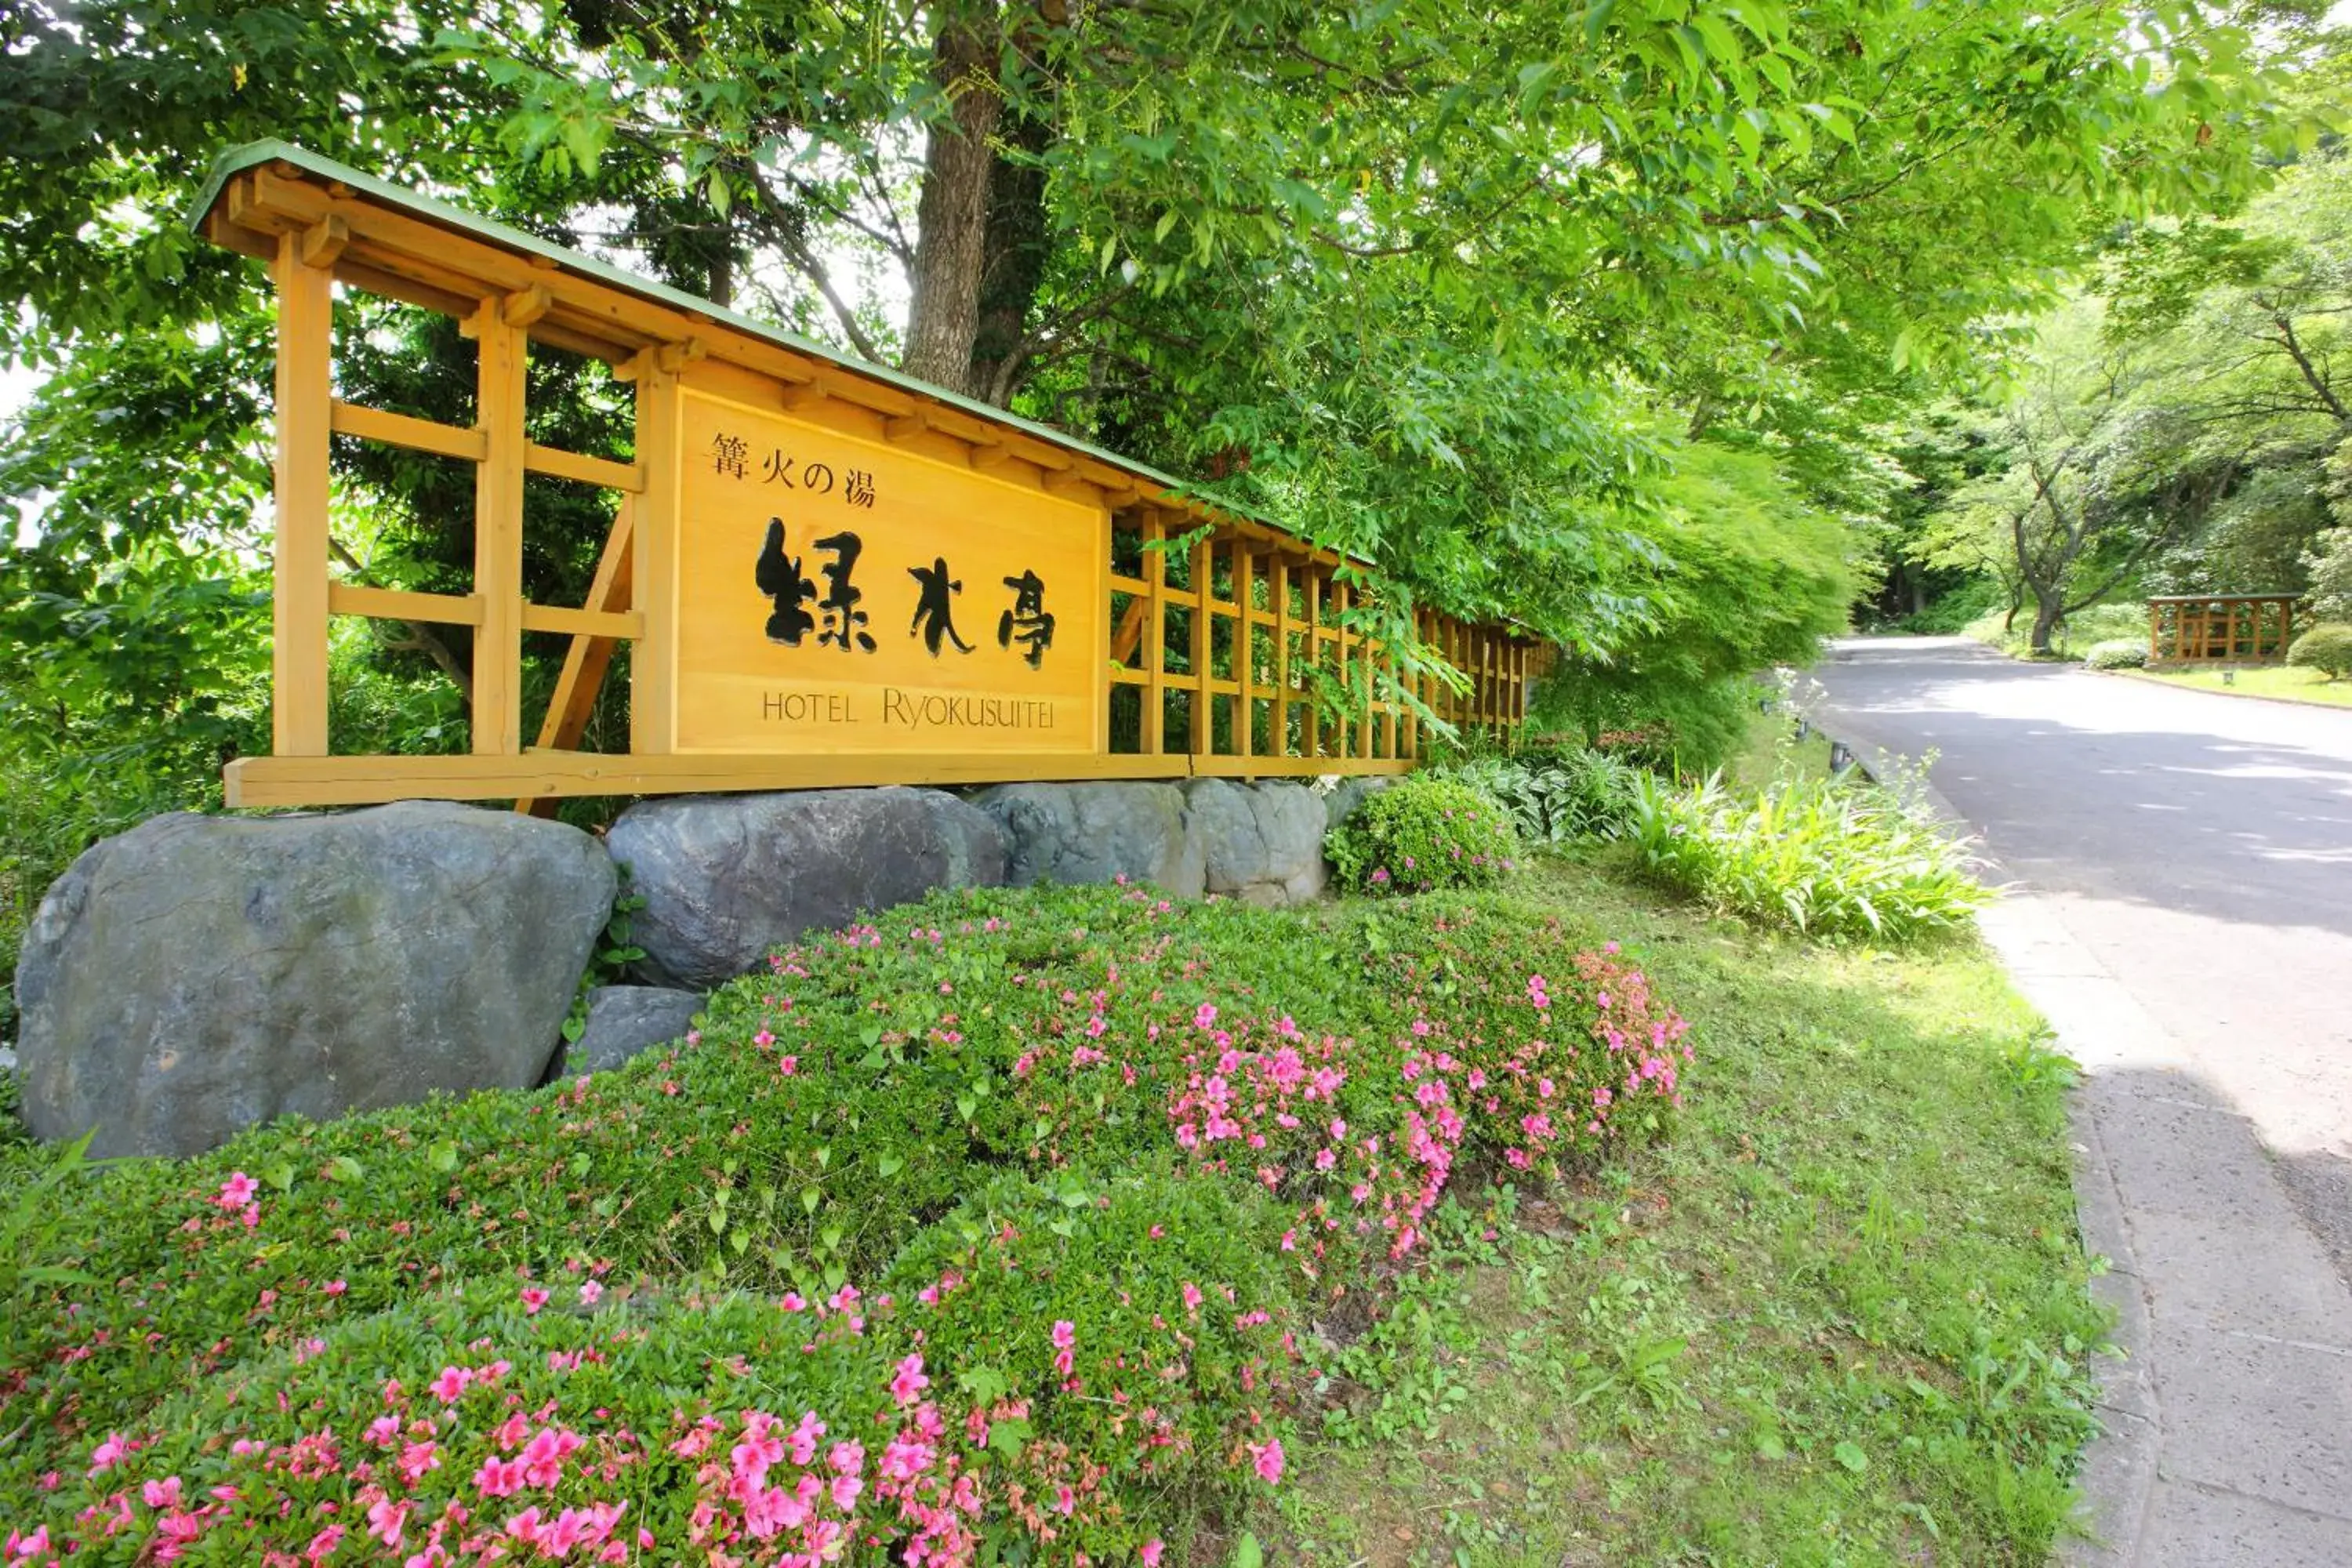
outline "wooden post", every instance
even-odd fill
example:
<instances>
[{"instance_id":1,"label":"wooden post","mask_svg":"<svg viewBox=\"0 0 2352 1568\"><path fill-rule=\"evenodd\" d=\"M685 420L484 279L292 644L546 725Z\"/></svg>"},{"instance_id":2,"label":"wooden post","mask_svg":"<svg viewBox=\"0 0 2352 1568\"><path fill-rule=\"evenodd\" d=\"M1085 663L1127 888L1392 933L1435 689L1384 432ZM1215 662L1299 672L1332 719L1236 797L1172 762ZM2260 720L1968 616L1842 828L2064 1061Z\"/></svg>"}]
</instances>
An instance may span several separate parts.
<instances>
[{"instance_id":1,"label":"wooden post","mask_svg":"<svg viewBox=\"0 0 2352 1568\"><path fill-rule=\"evenodd\" d=\"M1234 668L1240 688L1234 724L1236 754L1247 759L1255 754L1254 727L1255 682L1254 630L1255 623L1254 589L1255 563L1246 541L1237 535L1230 544L1231 571L1237 614L1234 636Z\"/></svg>"},{"instance_id":2,"label":"wooden post","mask_svg":"<svg viewBox=\"0 0 2352 1568\"><path fill-rule=\"evenodd\" d=\"M1350 677L1347 638L1347 615L1351 600L1349 586L1335 572L1331 584L1334 629L1332 637L1336 665L1335 683L1339 694L1339 717L1336 722L1333 739L1334 756L1344 757L1350 755L1352 751L1348 715L1349 705L1347 700Z\"/></svg>"},{"instance_id":3,"label":"wooden post","mask_svg":"<svg viewBox=\"0 0 2352 1568\"><path fill-rule=\"evenodd\" d=\"M1291 668L1289 647L1291 623L1289 605L1289 563L1286 556L1278 552L1269 557L1268 580L1273 613L1275 695L1270 713L1270 740L1272 755L1290 756L1289 727Z\"/></svg>"},{"instance_id":4,"label":"wooden post","mask_svg":"<svg viewBox=\"0 0 2352 1568\"><path fill-rule=\"evenodd\" d=\"M2159 606L2152 600L2148 605L2148 645L2147 658L2150 663L2160 661L2162 657L2159 632Z\"/></svg>"},{"instance_id":5,"label":"wooden post","mask_svg":"<svg viewBox=\"0 0 2352 1568\"><path fill-rule=\"evenodd\" d=\"M478 424L486 440L486 455L476 469L474 594L482 607L473 643L471 713L473 749L477 754L516 755L520 753L523 478L526 459L524 414L528 343L525 332L504 321L500 299L487 299L473 321L478 343Z\"/></svg>"},{"instance_id":6,"label":"wooden post","mask_svg":"<svg viewBox=\"0 0 2352 1568\"><path fill-rule=\"evenodd\" d=\"M1210 685L1213 554L1211 544L1203 539L1191 549L1189 575L1194 599L1190 642L1190 658L1193 689L1188 710L1188 751L1194 756L1206 754L1211 749L1210 710L1213 700Z\"/></svg>"},{"instance_id":7,"label":"wooden post","mask_svg":"<svg viewBox=\"0 0 2352 1568\"><path fill-rule=\"evenodd\" d=\"M536 742L539 749L576 750L599 694L618 639L581 634L572 637ZM623 496L583 606L591 612L625 611L631 603L635 497ZM516 811L551 817L556 803L552 797L524 797L516 801Z\"/></svg>"},{"instance_id":8,"label":"wooden post","mask_svg":"<svg viewBox=\"0 0 2352 1568\"><path fill-rule=\"evenodd\" d=\"M274 547L272 750L279 756L328 755L329 440L331 413L332 255L303 232L282 235L273 267L278 306L275 393L276 437Z\"/></svg>"},{"instance_id":9,"label":"wooden post","mask_svg":"<svg viewBox=\"0 0 2352 1568\"><path fill-rule=\"evenodd\" d=\"M667 754L675 750L677 639L677 509L681 478L679 368L682 358L656 349L643 352L636 360L635 451L648 483L635 510L633 550L634 601L645 616L644 637L631 649L631 750L637 754Z\"/></svg>"},{"instance_id":10,"label":"wooden post","mask_svg":"<svg viewBox=\"0 0 2352 1568\"><path fill-rule=\"evenodd\" d=\"M1300 756L1309 759L1319 754L1319 711L1312 697L1311 686L1315 673L1321 669L1322 575L1319 567L1311 563L1306 567L1307 577L1304 586L1304 631L1301 651L1305 658L1307 673L1301 678L1309 683L1310 689L1302 693Z\"/></svg>"},{"instance_id":11,"label":"wooden post","mask_svg":"<svg viewBox=\"0 0 2352 1568\"><path fill-rule=\"evenodd\" d=\"M1165 537L1165 517L1158 508L1146 510L1144 528L1144 579L1147 585L1148 610L1144 639L1146 679L1139 751L1150 756L1164 752L1165 685L1165 550L1154 547Z\"/></svg>"}]
</instances>

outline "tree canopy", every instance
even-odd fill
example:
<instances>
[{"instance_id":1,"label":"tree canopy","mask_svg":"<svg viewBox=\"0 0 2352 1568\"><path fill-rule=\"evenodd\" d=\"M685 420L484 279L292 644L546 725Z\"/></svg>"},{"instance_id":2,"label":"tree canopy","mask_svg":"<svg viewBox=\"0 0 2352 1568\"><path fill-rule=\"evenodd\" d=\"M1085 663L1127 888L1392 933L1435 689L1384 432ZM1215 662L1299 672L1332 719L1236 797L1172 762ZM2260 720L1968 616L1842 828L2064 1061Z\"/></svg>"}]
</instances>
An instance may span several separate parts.
<instances>
[{"instance_id":1,"label":"tree canopy","mask_svg":"<svg viewBox=\"0 0 2352 1568\"><path fill-rule=\"evenodd\" d=\"M35 519L0 564L0 616L18 649L0 700L60 752L146 745L185 763L249 742L267 405L267 300L256 268L192 240L175 217L215 152L277 134L1144 458L1377 568L1363 614L1397 631L1412 605L1518 620L1601 670L1677 632L1668 560L1701 573L1713 515L1689 507L1694 454L1750 453L1810 515L1867 522L1899 488L1898 417L2000 339L1985 323L2045 301L2096 235L2163 214L2226 217L2292 139L2271 79L2278 7L2235 16L2186 5L1595 0L1472 10L1430 0L1144 5L1079 0L689 6L660 0L32 0L0 17L0 124L17 156L0 170L0 353L54 374L0 439L0 483ZM467 558L429 466L345 454L341 553L381 582L427 585ZM428 407L461 384L462 345L411 311L351 310L341 326L347 383L386 406ZM361 702L350 721L457 737L467 650L419 632L338 650L415 689ZM532 396L593 450L626 444L602 373L551 360ZM533 499L535 588L583 573L597 521Z\"/></svg>"}]
</instances>

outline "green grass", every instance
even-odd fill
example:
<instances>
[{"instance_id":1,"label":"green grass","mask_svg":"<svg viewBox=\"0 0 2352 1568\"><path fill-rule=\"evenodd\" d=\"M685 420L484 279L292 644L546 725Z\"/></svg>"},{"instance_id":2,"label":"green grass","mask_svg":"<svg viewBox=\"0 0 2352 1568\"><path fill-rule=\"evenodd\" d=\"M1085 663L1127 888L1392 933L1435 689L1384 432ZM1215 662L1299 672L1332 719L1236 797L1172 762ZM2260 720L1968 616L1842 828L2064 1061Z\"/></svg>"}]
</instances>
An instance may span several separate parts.
<instances>
[{"instance_id":1,"label":"green grass","mask_svg":"<svg viewBox=\"0 0 2352 1568\"><path fill-rule=\"evenodd\" d=\"M2332 681L2317 669L2280 667L2269 667L2235 670L2233 684L2224 685L2222 670L2199 669L2139 672L2146 678L2174 685L2243 696L2269 697L2319 705L2352 707L2352 679Z\"/></svg>"},{"instance_id":2,"label":"green grass","mask_svg":"<svg viewBox=\"0 0 2352 1568\"><path fill-rule=\"evenodd\" d=\"M1831 742L1826 735L1813 731L1801 741L1796 739L1793 721L1783 715L1759 715L1748 727L1743 744L1725 764L1726 782L1741 790L1758 790L1781 779L1821 780L1830 776Z\"/></svg>"},{"instance_id":3,"label":"green grass","mask_svg":"<svg viewBox=\"0 0 2352 1568\"><path fill-rule=\"evenodd\" d=\"M1312 1452L1302 1487L1262 1510L1258 1531L1303 1563L2041 1563L2066 1514L2076 1447L2089 1431L2084 1360L2103 1329L2074 1229L2063 1114L2065 1064L2042 1051L2037 1021L1981 950L1959 942L1902 955L1810 946L1672 908L1632 883L1615 849L1596 859L1549 863L1526 888L1533 900L1573 908L1639 945L1654 983L1693 1018L1702 1069L1675 1138L1585 1191L1451 1216L1443 1265L1412 1280L1382 1328L1340 1352L1323 1418L1331 1441Z\"/></svg>"}]
</instances>

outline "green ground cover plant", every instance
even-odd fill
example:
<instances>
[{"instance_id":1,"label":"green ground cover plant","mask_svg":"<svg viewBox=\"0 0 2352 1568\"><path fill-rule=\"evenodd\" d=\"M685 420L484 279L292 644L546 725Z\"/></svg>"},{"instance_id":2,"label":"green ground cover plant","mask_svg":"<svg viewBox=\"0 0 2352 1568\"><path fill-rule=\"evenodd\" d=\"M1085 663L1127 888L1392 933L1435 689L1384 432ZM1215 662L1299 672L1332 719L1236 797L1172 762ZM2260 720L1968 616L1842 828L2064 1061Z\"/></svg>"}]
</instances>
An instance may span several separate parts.
<instances>
[{"instance_id":1,"label":"green ground cover plant","mask_svg":"<svg viewBox=\"0 0 2352 1568\"><path fill-rule=\"evenodd\" d=\"M1989 954L1965 941L1903 950L1814 942L1697 911L1646 886L1628 845L1540 859L1508 895L1528 910L1568 908L1625 937L1654 982L1692 1016L1701 1067L1673 1137L1564 1190L1458 1194L1434 1227L1431 1267L1401 1282L1397 1305L1334 1360L1317 1443L1301 1445L1298 1483L1255 1501L1248 1522L1281 1559L1325 1568L1554 1568L1562 1563L1686 1568L1695 1565L2043 1564L2065 1523L2077 1451L2093 1428L2087 1363L2104 1331L2074 1226L2063 1104L2070 1070Z\"/></svg>"},{"instance_id":2,"label":"green ground cover plant","mask_svg":"<svg viewBox=\"0 0 2352 1568\"><path fill-rule=\"evenodd\" d=\"M2083 661L2087 668L2099 670L2144 668L2147 658L2147 643L2144 637L2139 639L2126 638L2108 638L2093 644L2084 653Z\"/></svg>"},{"instance_id":3,"label":"green ground cover plant","mask_svg":"<svg viewBox=\"0 0 2352 1568\"><path fill-rule=\"evenodd\" d=\"M16 1207L14 1289L0 1331L0 1482L10 1560L315 1562L372 1554L653 1562L716 1553L760 1563L1158 1560L1168 1544L1281 1479L1297 1411L1322 1373L1318 1321L1372 1317L1385 1280L1416 1265L1445 1194L1498 1173L1536 1184L1601 1167L1664 1129L1681 1098L1685 1026L1629 960L1583 923L1439 898L1300 913L1173 904L1142 889L946 895L792 951L715 996L697 1036L616 1071L554 1088L256 1131L205 1157L72 1169ZM0 1180L23 1195L56 1157L21 1144L0 1153Z\"/></svg>"},{"instance_id":4,"label":"green ground cover plant","mask_svg":"<svg viewBox=\"0 0 2352 1568\"><path fill-rule=\"evenodd\" d=\"M1522 854L1511 814L1496 800L1463 779L1435 773L1419 773L1370 796L1326 837L1326 852L1341 884L1363 892L1402 893L1493 886L1513 870Z\"/></svg>"},{"instance_id":5,"label":"green ground cover plant","mask_svg":"<svg viewBox=\"0 0 2352 1568\"><path fill-rule=\"evenodd\" d=\"M1717 774L1694 786L1646 782L1631 839L1647 873L1664 885L1718 909L1762 923L1786 925L1808 935L1902 942L1967 928L1991 894L1971 876L1967 848L1894 794L1864 782L1784 776L1749 794L1734 791Z\"/></svg>"},{"instance_id":6,"label":"green ground cover plant","mask_svg":"<svg viewBox=\"0 0 2352 1568\"><path fill-rule=\"evenodd\" d=\"M1446 774L1503 805L1522 842L1532 845L1559 845L1583 839L1616 837L1628 828L1636 807L1643 770L1620 757L1580 745L1532 745L1506 756L1474 756L1447 766Z\"/></svg>"},{"instance_id":7,"label":"green ground cover plant","mask_svg":"<svg viewBox=\"0 0 2352 1568\"><path fill-rule=\"evenodd\" d=\"M2169 669L2146 672L2145 679L2229 695L2268 698L2331 706L2352 706L2352 682L2335 680L2319 670L2308 668L2264 667L2226 672L2213 669Z\"/></svg>"}]
</instances>

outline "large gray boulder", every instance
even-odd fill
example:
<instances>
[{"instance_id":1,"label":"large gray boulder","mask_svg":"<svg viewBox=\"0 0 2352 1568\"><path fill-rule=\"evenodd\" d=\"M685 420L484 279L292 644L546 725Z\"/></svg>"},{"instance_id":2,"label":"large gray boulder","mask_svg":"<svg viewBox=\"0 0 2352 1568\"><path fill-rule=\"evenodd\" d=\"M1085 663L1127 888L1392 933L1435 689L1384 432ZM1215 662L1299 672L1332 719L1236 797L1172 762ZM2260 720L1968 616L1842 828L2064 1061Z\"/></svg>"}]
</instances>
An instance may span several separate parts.
<instances>
[{"instance_id":1,"label":"large gray boulder","mask_svg":"<svg viewBox=\"0 0 2352 1568\"><path fill-rule=\"evenodd\" d=\"M938 790L895 787L681 797L646 801L625 810L609 830L605 845L646 904L632 919L631 939L646 951L644 973L656 982L707 989L760 966L770 949L814 930L835 929L860 913L913 900L939 888L1000 885L1004 880L1006 845L994 819L968 803Z\"/></svg>"},{"instance_id":2,"label":"large gray boulder","mask_svg":"<svg viewBox=\"0 0 2352 1568\"><path fill-rule=\"evenodd\" d=\"M1393 786L1400 780L1391 775L1357 775L1341 778L1336 785L1321 797L1325 811L1327 829L1335 828L1349 818L1372 795Z\"/></svg>"},{"instance_id":3,"label":"large gray boulder","mask_svg":"<svg viewBox=\"0 0 2352 1568\"><path fill-rule=\"evenodd\" d=\"M446 803L410 802L345 814L245 820L181 814L156 818L88 850L47 892L24 941L16 979L25 1113L35 1133L56 1140L94 1129L96 1154L187 1154L213 1147L241 1129L290 1112L320 1119L486 1088L527 1088L539 1082L614 892L614 869L593 838L561 824Z\"/></svg>"},{"instance_id":4,"label":"large gray boulder","mask_svg":"<svg viewBox=\"0 0 2352 1568\"><path fill-rule=\"evenodd\" d=\"M646 1049L685 1037L706 1000L700 993L661 987L635 985L606 985L591 989L582 1035L566 1047L557 1076L564 1078L617 1068Z\"/></svg>"},{"instance_id":5,"label":"large gray boulder","mask_svg":"<svg viewBox=\"0 0 2352 1568\"><path fill-rule=\"evenodd\" d=\"M1326 805L1310 788L1276 780L1250 784L1221 778L1199 778L1183 786L1189 835L1201 849L1207 891L1268 906L1309 901L1322 894L1328 876L1321 847L1326 830Z\"/></svg>"},{"instance_id":6,"label":"large gray boulder","mask_svg":"<svg viewBox=\"0 0 2352 1568\"><path fill-rule=\"evenodd\" d=\"M1150 882L1179 897L1198 898L1206 889L1205 868L1201 846L1188 832L1183 792L1173 784L1092 782L1070 784L1018 784L989 788L973 796L973 804L1002 826L1008 848L1007 881L1017 887L1042 882L1069 885L1106 883L1120 879Z\"/></svg>"}]
</instances>

